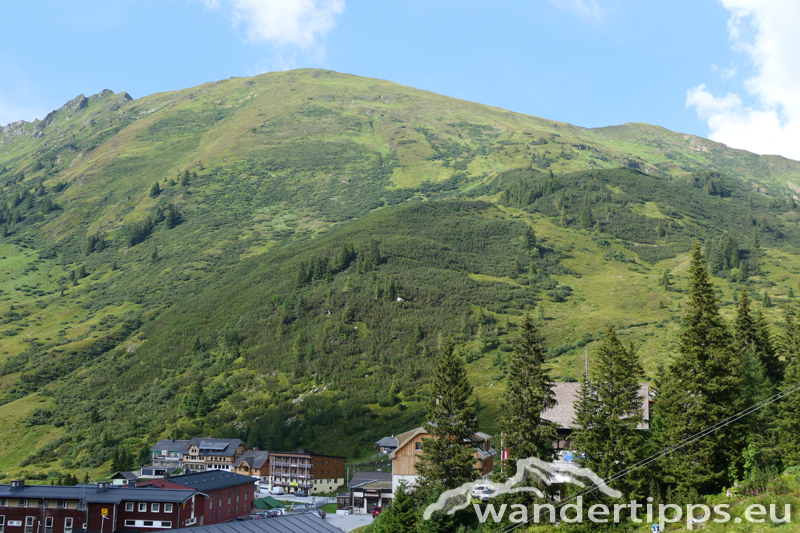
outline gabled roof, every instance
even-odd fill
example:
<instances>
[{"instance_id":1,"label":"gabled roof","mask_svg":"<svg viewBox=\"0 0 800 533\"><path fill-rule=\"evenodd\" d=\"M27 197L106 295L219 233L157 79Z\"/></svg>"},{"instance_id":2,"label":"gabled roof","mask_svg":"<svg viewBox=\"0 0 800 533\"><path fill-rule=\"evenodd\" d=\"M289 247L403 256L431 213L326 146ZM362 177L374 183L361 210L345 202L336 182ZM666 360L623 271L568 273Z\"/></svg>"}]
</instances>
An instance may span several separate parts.
<instances>
[{"instance_id":1,"label":"gabled roof","mask_svg":"<svg viewBox=\"0 0 800 533\"><path fill-rule=\"evenodd\" d=\"M253 503L254 506L261 509L285 508L285 505L270 496L268 496L255 500Z\"/></svg>"},{"instance_id":2,"label":"gabled roof","mask_svg":"<svg viewBox=\"0 0 800 533\"><path fill-rule=\"evenodd\" d=\"M223 470L211 470L192 474L180 475L148 482L148 486L162 482L168 482L203 492L209 492L224 488L238 486L255 483L257 480L251 477Z\"/></svg>"},{"instance_id":3,"label":"gabled roof","mask_svg":"<svg viewBox=\"0 0 800 533\"><path fill-rule=\"evenodd\" d=\"M397 452L401 450L405 445L417 436L424 433L427 434L427 431L423 427L419 427L401 434L397 436L399 443L396 449L389 453L388 457L395 460ZM469 442L474 443L479 443L491 438L491 436L482 432L477 432L469 437ZM482 451L476 445L476 450L483 455L487 453ZM493 449L490 449L490 455L496 454ZM468 442L466 438L464 442Z\"/></svg>"},{"instance_id":4,"label":"gabled roof","mask_svg":"<svg viewBox=\"0 0 800 533\"><path fill-rule=\"evenodd\" d=\"M123 479L128 481L137 480L138 476L134 472L128 471L120 471L110 478L113 479Z\"/></svg>"},{"instance_id":5,"label":"gabled roof","mask_svg":"<svg viewBox=\"0 0 800 533\"><path fill-rule=\"evenodd\" d=\"M150 451L166 451L181 452L188 448L190 441L188 440L163 439L158 441L155 445L150 448Z\"/></svg>"},{"instance_id":6,"label":"gabled roof","mask_svg":"<svg viewBox=\"0 0 800 533\"><path fill-rule=\"evenodd\" d=\"M233 466L235 468L239 467L242 463L246 463L251 469L260 469L269 460L270 452L266 451L250 450L240 456Z\"/></svg>"},{"instance_id":7,"label":"gabled roof","mask_svg":"<svg viewBox=\"0 0 800 533\"><path fill-rule=\"evenodd\" d=\"M342 533L342 530L332 525L325 520L309 513L276 517L267 519L232 522L191 528L192 533Z\"/></svg>"},{"instance_id":8,"label":"gabled roof","mask_svg":"<svg viewBox=\"0 0 800 533\"><path fill-rule=\"evenodd\" d=\"M581 384L576 382L568 383L560 383L554 383L554 392L556 397L557 405L551 409L545 410L542 414L542 418L551 421L560 429L572 429L576 427L574 422L575 412L574 404L577 400ZM639 424L638 429L649 429L649 388L647 383L641 383L638 394L642 401L642 405L643 423Z\"/></svg>"},{"instance_id":9,"label":"gabled roof","mask_svg":"<svg viewBox=\"0 0 800 533\"><path fill-rule=\"evenodd\" d=\"M375 447L398 447L398 439L395 437L384 437L375 443Z\"/></svg>"},{"instance_id":10,"label":"gabled roof","mask_svg":"<svg viewBox=\"0 0 800 533\"><path fill-rule=\"evenodd\" d=\"M239 439L229 439L207 438L196 437L190 440L187 448L193 446L197 446L200 454L204 455L229 457L235 455L239 447L245 443Z\"/></svg>"}]
</instances>

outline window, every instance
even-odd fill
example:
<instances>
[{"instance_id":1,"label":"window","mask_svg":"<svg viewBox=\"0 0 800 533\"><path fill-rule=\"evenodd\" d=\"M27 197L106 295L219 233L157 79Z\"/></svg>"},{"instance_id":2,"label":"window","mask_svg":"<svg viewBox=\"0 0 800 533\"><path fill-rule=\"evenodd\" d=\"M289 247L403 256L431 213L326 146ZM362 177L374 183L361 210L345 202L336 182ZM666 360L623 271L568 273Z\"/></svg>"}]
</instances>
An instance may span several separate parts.
<instances>
[{"instance_id":1,"label":"window","mask_svg":"<svg viewBox=\"0 0 800 533\"><path fill-rule=\"evenodd\" d=\"M138 506L138 512L146 512L147 510L147 503L141 502L140 502Z\"/></svg>"},{"instance_id":2,"label":"window","mask_svg":"<svg viewBox=\"0 0 800 533\"><path fill-rule=\"evenodd\" d=\"M134 509L134 503L132 502L126 502L125 510L128 512L132 512Z\"/></svg>"},{"instance_id":3,"label":"window","mask_svg":"<svg viewBox=\"0 0 800 533\"><path fill-rule=\"evenodd\" d=\"M53 527L53 520L54 520L52 516L49 516L45 518L45 533L52 533Z\"/></svg>"},{"instance_id":4,"label":"window","mask_svg":"<svg viewBox=\"0 0 800 533\"><path fill-rule=\"evenodd\" d=\"M46 506L46 501L43 499L38 499L37 502L37 507L40 508L45 508Z\"/></svg>"},{"instance_id":5,"label":"window","mask_svg":"<svg viewBox=\"0 0 800 533\"><path fill-rule=\"evenodd\" d=\"M27 507L28 505L28 500L26 499L19 499L18 502L18 507Z\"/></svg>"},{"instance_id":6,"label":"window","mask_svg":"<svg viewBox=\"0 0 800 533\"><path fill-rule=\"evenodd\" d=\"M417 442L416 444L415 442L415 450L417 451L421 451L422 449L422 447L421 442Z\"/></svg>"},{"instance_id":7,"label":"window","mask_svg":"<svg viewBox=\"0 0 800 533\"><path fill-rule=\"evenodd\" d=\"M161 521L161 527L164 528L170 528L170 530L172 526L172 522L170 521Z\"/></svg>"},{"instance_id":8,"label":"window","mask_svg":"<svg viewBox=\"0 0 800 533\"><path fill-rule=\"evenodd\" d=\"M240 489L237 489L236 496L236 502L238 503L240 500Z\"/></svg>"},{"instance_id":9,"label":"window","mask_svg":"<svg viewBox=\"0 0 800 533\"><path fill-rule=\"evenodd\" d=\"M144 521L142 525L145 527L153 527L153 521Z\"/></svg>"},{"instance_id":10,"label":"window","mask_svg":"<svg viewBox=\"0 0 800 533\"><path fill-rule=\"evenodd\" d=\"M173 504L169 503L166 503L164 506L164 512L167 513L171 513L173 510Z\"/></svg>"},{"instance_id":11,"label":"window","mask_svg":"<svg viewBox=\"0 0 800 533\"><path fill-rule=\"evenodd\" d=\"M0 507L6 507L8 504L8 500L5 498L0 498Z\"/></svg>"},{"instance_id":12,"label":"window","mask_svg":"<svg viewBox=\"0 0 800 533\"><path fill-rule=\"evenodd\" d=\"M213 509L213 496L209 496L209 509Z\"/></svg>"},{"instance_id":13,"label":"window","mask_svg":"<svg viewBox=\"0 0 800 533\"><path fill-rule=\"evenodd\" d=\"M222 518L222 512L220 508L218 511L218 520L221 520Z\"/></svg>"},{"instance_id":14,"label":"window","mask_svg":"<svg viewBox=\"0 0 800 533\"><path fill-rule=\"evenodd\" d=\"M87 510L88 506L86 502L84 501L78 501L76 506L77 510ZM82 529L87 529L84 527L82 527Z\"/></svg>"},{"instance_id":15,"label":"window","mask_svg":"<svg viewBox=\"0 0 800 533\"><path fill-rule=\"evenodd\" d=\"M31 516L27 516L25 522L25 533L33 533L33 526L35 517Z\"/></svg>"},{"instance_id":16,"label":"window","mask_svg":"<svg viewBox=\"0 0 800 533\"><path fill-rule=\"evenodd\" d=\"M152 503L151 506L151 512L156 513L160 512L160 504L158 503Z\"/></svg>"},{"instance_id":17,"label":"window","mask_svg":"<svg viewBox=\"0 0 800 533\"><path fill-rule=\"evenodd\" d=\"M246 502L248 499L248 497L249 489L247 489L246 488L244 498Z\"/></svg>"},{"instance_id":18,"label":"window","mask_svg":"<svg viewBox=\"0 0 800 533\"><path fill-rule=\"evenodd\" d=\"M229 506L228 509L227 515L230 516L231 514L231 509Z\"/></svg>"},{"instance_id":19,"label":"window","mask_svg":"<svg viewBox=\"0 0 800 533\"><path fill-rule=\"evenodd\" d=\"M228 493L228 504L232 504L231 503L232 492L230 490Z\"/></svg>"},{"instance_id":20,"label":"window","mask_svg":"<svg viewBox=\"0 0 800 533\"><path fill-rule=\"evenodd\" d=\"M221 491L218 496L218 507L221 507L223 499L223 494Z\"/></svg>"},{"instance_id":21,"label":"window","mask_svg":"<svg viewBox=\"0 0 800 533\"><path fill-rule=\"evenodd\" d=\"M57 508L59 509L63 509L67 508L67 504L66 500L57 500Z\"/></svg>"},{"instance_id":22,"label":"window","mask_svg":"<svg viewBox=\"0 0 800 533\"><path fill-rule=\"evenodd\" d=\"M65 518L64 529L64 533L72 533L73 525L73 518L71 517L67 517Z\"/></svg>"},{"instance_id":23,"label":"window","mask_svg":"<svg viewBox=\"0 0 800 533\"><path fill-rule=\"evenodd\" d=\"M4 516L0 516L0 533L3 533L5 525L5 518ZM1 501L0 501L1 504L3 502ZM2 505L3 507L6 505Z\"/></svg>"}]
</instances>

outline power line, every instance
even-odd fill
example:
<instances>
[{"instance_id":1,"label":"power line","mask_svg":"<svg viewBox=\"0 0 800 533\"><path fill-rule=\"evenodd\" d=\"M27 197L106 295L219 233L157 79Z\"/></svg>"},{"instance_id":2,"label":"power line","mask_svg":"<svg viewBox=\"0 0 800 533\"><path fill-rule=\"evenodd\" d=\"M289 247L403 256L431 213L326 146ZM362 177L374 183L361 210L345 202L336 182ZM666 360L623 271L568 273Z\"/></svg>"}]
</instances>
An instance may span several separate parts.
<instances>
[{"instance_id":1,"label":"power line","mask_svg":"<svg viewBox=\"0 0 800 533\"><path fill-rule=\"evenodd\" d=\"M608 483L619 479L700 439L769 405L783 398L800 390L800 382L783 390L770 397L755 404L689 437L648 457L608 478L603 482ZM554 509L558 509L584 495L595 491L599 487L593 486L581 491L571 498L558 504ZM510 525L497 533L507 533L527 523L523 522L518 524Z\"/></svg>"}]
</instances>

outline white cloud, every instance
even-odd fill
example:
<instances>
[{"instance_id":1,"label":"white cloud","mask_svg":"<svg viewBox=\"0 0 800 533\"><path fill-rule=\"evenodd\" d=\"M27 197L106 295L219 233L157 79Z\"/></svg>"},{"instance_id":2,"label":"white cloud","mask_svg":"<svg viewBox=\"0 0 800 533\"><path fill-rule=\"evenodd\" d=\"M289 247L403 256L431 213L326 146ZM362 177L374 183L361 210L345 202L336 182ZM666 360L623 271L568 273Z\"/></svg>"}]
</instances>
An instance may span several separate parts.
<instances>
[{"instance_id":1,"label":"white cloud","mask_svg":"<svg viewBox=\"0 0 800 533\"><path fill-rule=\"evenodd\" d=\"M321 55L323 51L322 44L328 32L335 27L335 17L344 11L345 4L344 0L202 0L206 7L214 9L229 7L231 16L235 24L241 24L245 27L248 38L251 42L269 44L286 48L296 48Z\"/></svg>"},{"instance_id":2,"label":"white cloud","mask_svg":"<svg viewBox=\"0 0 800 533\"><path fill-rule=\"evenodd\" d=\"M695 107L699 116L707 121L712 139L734 147L764 154L777 154L800 160L800 30L800 4L795 0L718 0L732 13L727 26L734 49L746 53L755 69L755 75L744 81L745 98L738 94L715 95L702 85L687 91L686 107Z\"/></svg>"},{"instance_id":3,"label":"white cloud","mask_svg":"<svg viewBox=\"0 0 800 533\"><path fill-rule=\"evenodd\" d=\"M605 11L599 3L595 0L550 0L551 3L558 8L570 10L579 15L590 19L599 20L603 18Z\"/></svg>"}]
</instances>

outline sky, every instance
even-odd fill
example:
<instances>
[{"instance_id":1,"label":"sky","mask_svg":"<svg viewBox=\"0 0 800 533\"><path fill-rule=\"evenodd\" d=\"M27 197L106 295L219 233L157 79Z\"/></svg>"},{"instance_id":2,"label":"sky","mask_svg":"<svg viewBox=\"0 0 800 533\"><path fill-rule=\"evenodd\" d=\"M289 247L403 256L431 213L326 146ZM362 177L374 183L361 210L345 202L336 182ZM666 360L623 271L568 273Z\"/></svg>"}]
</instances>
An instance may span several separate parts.
<instances>
[{"instance_id":1,"label":"sky","mask_svg":"<svg viewBox=\"0 0 800 533\"><path fill-rule=\"evenodd\" d=\"M106 88L138 98L157 92L181 89L216 80L295 68L321 68L392 81L441 94L590 128L642 121L762 154L776 154L800 160L800 1L787 0L407 0L398 3L357 0L33 0L7 3L0 18L0 126L18 120L40 119L78 94L93 95Z\"/></svg>"}]
</instances>

